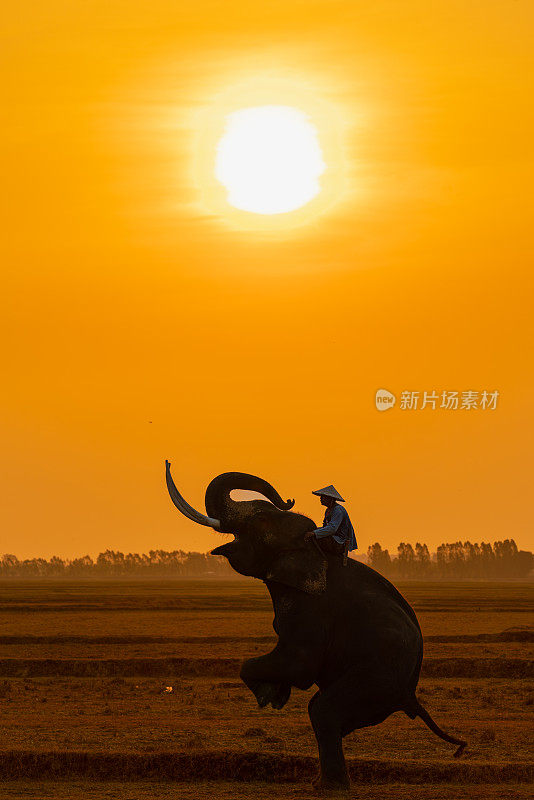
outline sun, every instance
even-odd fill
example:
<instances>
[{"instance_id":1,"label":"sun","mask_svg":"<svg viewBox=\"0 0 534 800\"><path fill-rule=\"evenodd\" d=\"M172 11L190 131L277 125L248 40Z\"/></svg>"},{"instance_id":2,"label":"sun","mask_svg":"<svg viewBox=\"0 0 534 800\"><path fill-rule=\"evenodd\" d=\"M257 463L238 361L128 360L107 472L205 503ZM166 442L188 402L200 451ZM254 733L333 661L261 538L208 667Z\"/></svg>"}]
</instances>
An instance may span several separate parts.
<instances>
[{"instance_id":1,"label":"sun","mask_svg":"<svg viewBox=\"0 0 534 800\"><path fill-rule=\"evenodd\" d=\"M253 213L267 215L284 214L302 207L312 200L321 190L320 177L326 168L316 127L311 123L304 112L294 107L278 105L268 105L240 109L228 115L224 133L216 148L215 177L227 189L227 201L234 208Z\"/></svg>"},{"instance_id":2,"label":"sun","mask_svg":"<svg viewBox=\"0 0 534 800\"><path fill-rule=\"evenodd\" d=\"M299 229L342 204L349 195L351 169L348 154L347 140L353 124L351 113L341 104L332 100L333 87L317 78L307 80L289 71L278 72L270 69L232 81L230 73L221 79L221 85L206 90L203 102L192 108L187 120L191 135L190 177L196 196L191 206L192 212L234 230L262 232L268 236Z\"/></svg>"}]
</instances>

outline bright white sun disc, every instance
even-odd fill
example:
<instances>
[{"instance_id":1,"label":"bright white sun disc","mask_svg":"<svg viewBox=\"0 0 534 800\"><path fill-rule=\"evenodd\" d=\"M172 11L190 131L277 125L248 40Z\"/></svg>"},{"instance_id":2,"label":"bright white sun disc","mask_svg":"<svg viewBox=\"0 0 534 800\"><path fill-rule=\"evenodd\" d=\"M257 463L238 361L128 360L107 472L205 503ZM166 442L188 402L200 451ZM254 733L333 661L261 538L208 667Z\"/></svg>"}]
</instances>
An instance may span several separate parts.
<instances>
[{"instance_id":1,"label":"bright white sun disc","mask_svg":"<svg viewBox=\"0 0 534 800\"><path fill-rule=\"evenodd\" d=\"M319 179L325 168L316 128L304 113L293 107L269 105L242 109L227 116L225 131L217 146L215 177L228 190L227 202L235 208L254 213L268 215L287 213L303 206L315 197L321 190Z\"/></svg>"}]
</instances>

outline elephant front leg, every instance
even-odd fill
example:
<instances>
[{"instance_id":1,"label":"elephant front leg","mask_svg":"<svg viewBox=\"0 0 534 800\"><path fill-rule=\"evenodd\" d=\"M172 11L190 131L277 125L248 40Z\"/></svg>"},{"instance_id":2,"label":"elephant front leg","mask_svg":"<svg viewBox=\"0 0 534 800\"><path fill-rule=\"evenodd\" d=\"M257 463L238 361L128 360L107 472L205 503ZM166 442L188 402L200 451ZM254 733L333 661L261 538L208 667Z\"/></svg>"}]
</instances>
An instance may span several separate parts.
<instances>
[{"instance_id":1,"label":"elephant front leg","mask_svg":"<svg viewBox=\"0 0 534 800\"><path fill-rule=\"evenodd\" d=\"M263 656L249 659L243 663L241 670L241 678L256 696L261 707L271 703L274 708L282 708L290 697L292 686L305 690L309 688L314 682L314 665L316 660L308 649L300 648L279 642L273 651Z\"/></svg>"},{"instance_id":2,"label":"elephant front leg","mask_svg":"<svg viewBox=\"0 0 534 800\"><path fill-rule=\"evenodd\" d=\"M240 676L243 681L256 697L259 706L262 708L270 703L274 709L281 709L288 702L291 692L291 685L287 682L272 680L266 680L264 670L255 668L255 665L258 659L250 659L242 665Z\"/></svg>"},{"instance_id":3,"label":"elephant front leg","mask_svg":"<svg viewBox=\"0 0 534 800\"><path fill-rule=\"evenodd\" d=\"M280 663L274 652L258 658L251 658L244 662L241 668L241 679L255 696L259 706L263 708L270 703L273 708L279 709L285 706L291 694L291 677L284 668L284 664Z\"/></svg>"}]
</instances>

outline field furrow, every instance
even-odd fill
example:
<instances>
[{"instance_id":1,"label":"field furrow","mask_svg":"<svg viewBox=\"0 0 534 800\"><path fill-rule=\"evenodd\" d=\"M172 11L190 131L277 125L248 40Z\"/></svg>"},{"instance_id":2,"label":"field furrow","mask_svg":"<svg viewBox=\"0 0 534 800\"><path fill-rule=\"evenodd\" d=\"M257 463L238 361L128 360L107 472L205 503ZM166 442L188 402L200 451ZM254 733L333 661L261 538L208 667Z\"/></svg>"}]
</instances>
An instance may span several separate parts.
<instances>
[{"instance_id":1,"label":"field furrow","mask_svg":"<svg viewBox=\"0 0 534 800\"><path fill-rule=\"evenodd\" d=\"M140 676L185 676L238 677L241 663L241 659L223 658L141 658L119 659L41 659L8 658L0 660L0 677L35 677L58 676L85 677L119 676L123 677ZM481 678L534 679L534 660L517 658L425 658L421 670L421 677L466 678Z\"/></svg>"},{"instance_id":2,"label":"field furrow","mask_svg":"<svg viewBox=\"0 0 534 800\"><path fill-rule=\"evenodd\" d=\"M317 771L315 758L289 755L278 755L249 752L215 751L200 753L173 752L154 754L67 752L34 752L14 750L0 753L0 778L4 780L72 777L99 780L120 778L124 781L146 779L177 781L212 780L297 782L314 777ZM352 759L347 762L351 779L356 783L395 783L418 784L424 783L499 784L509 782L534 783L534 766L522 763L502 763L497 765L486 762L434 762L398 761L374 759Z\"/></svg>"}]
</instances>

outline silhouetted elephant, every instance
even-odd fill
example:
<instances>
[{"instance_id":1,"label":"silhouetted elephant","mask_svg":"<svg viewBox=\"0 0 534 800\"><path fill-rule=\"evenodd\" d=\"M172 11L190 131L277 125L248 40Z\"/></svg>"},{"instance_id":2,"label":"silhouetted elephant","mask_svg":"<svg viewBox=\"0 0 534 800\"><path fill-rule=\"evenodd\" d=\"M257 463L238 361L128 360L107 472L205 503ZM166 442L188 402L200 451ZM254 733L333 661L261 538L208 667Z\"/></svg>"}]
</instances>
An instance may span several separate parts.
<instances>
[{"instance_id":1,"label":"silhouetted elephant","mask_svg":"<svg viewBox=\"0 0 534 800\"><path fill-rule=\"evenodd\" d=\"M373 569L351 559L346 567L337 556L324 555L314 541L304 542L304 534L316 527L311 519L290 511L295 501L284 502L272 485L257 477L239 472L222 473L209 484L205 498L207 517L193 509L176 490L166 461L166 480L171 499L181 512L193 521L233 535L235 540L215 548L211 553L225 556L237 572L264 580L271 596L275 614L273 626L280 640L271 653L244 661L240 676L256 697L259 705L281 709L289 698L292 686L306 691L315 683L319 689L309 703L309 715L318 743L321 775L315 785L320 789L348 789L349 780L342 748L342 737L356 729L378 724L394 712L403 711L412 719L420 717L432 731L446 741L459 746L455 754L460 757L466 743L447 734L439 728L415 696L423 654L422 634L414 611L394 586ZM234 488L259 492L269 500L234 501L229 495Z\"/></svg>"}]
</instances>

